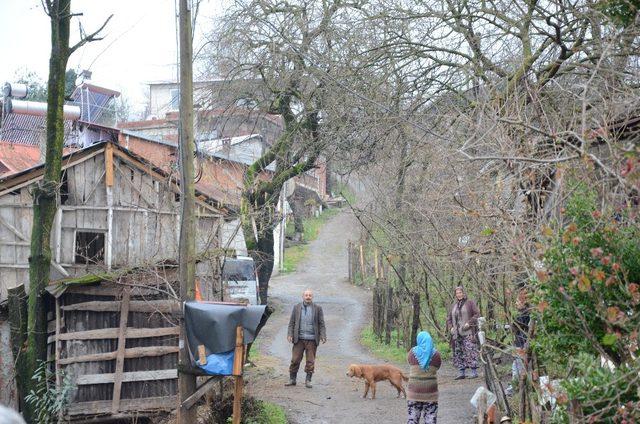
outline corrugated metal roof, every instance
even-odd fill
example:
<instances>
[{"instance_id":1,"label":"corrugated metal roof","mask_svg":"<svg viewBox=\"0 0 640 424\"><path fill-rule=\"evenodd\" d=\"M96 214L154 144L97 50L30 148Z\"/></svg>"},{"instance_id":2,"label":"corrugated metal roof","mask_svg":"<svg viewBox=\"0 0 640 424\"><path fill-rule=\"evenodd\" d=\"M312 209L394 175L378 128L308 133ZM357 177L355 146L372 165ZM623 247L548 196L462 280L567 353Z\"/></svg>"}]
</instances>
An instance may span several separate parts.
<instances>
[{"instance_id":1,"label":"corrugated metal roof","mask_svg":"<svg viewBox=\"0 0 640 424\"><path fill-rule=\"evenodd\" d=\"M10 142L35 146L39 145L40 141L45 139L46 133L46 116L35 116L22 114L10 113L5 116L0 129L0 140ZM72 121L66 119L64 124L65 130L65 141L77 135L72 134Z\"/></svg>"},{"instance_id":2,"label":"corrugated metal roof","mask_svg":"<svg viewBox=\"0 0 640 424\"><path fill-rule=\"evenodd\" d=\"M251 165L261 157L264 151L264 143L258 150L255 145L247 142L253 140L258 140L263 143L262 135L258 134L252 134L250 135L240 136L223 139L210 140L197 143L197 151L205 155L228 160L234 162L241 163L245 165ZM275 161L265 168L270 171L275 171Z\"/></svg>"}]
</instances>

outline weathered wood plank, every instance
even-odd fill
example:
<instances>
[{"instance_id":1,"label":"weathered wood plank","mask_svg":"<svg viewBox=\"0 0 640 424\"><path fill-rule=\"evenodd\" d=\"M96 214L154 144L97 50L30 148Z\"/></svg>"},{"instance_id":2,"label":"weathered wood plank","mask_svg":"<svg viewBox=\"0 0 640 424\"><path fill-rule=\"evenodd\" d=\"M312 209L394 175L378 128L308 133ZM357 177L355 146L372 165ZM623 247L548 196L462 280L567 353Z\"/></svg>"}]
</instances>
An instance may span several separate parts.
<instances>
[{"instance_id":1,"label":"weathered wood plank","mask_svg":"<svg viewBox=\"0 0 640 424\"><path fill-rule=\"evenodd\" d=\"M149 208L154 208L155 206L153 202L148 200L142 193L140 186L141 181L139 172L127 167L123 169L119 167L117 169L121 176L121 180L127 184L128 188L125 192L129 197L128 199L130 204L135 205L140 205L140 200L144 201ZM131 175L127 175L128 172Z\"/></svg>"},{"instance_id":2,"label":"weathered wood plank","mask_svg":"<svg viewBox=\"0 0 640 424\"><path fill-rule=\"evenodd\" d=\"M99 186L102 187L101 183L102 179L105 175L104 170L101 175L96 178L95 178L93 186L89 192L88 193L83 203L83 205L87 205L88 201L93 199L94 195L97 191Z\"/></svg>"},{"instance_id":3,"label":"weathered wood plank","mask_svg":"<svg viewBox=\"0 0 640 424\"><path fill-rule=\"evenodd\" d=\"M209 391L214 388L215 384L220 381L220 377L212 377L200 386L195 392L182 402L182 406L187 409L189 409L193 407L197 401Z\"/></svg>"},{"instance_id":4,"label":"weathered wood plank","mask_svg":"<svg viewBox=\"0 0 640 424\"><path fill-rule=\"evenodd\" d=\"M28 242L22 242L8 241L0 240L0 246L30 246L30 243Z\"/></svg>"},{"instance_id":5,"label":"weathered wood plank","mask_svg":"<svg viewBox=\"0 0 640 424\"><path fill-rule=\"evenodd\" d=\"M150 347L143 347L129 348L125 349L124 356L125 359L156 356L161 356L178 352L179 350L178 346L152 346ZM110 352L82 355L73 357L65 358L59 360L60 365L66 365L74 363L87 362L95 362L111 360L115 359L118 352L114 351Z\"/></svg>"},{"instance_id":6,"label":"weathered wood plank","mask_svg":"<svg viewBox=\"0 0 640 424\"><path fill-rule=\"evenodd\" d=\"M113 146L111 144L107 144L105 148L105 182L106 186L111 187L113 186L114 182Z\"/></svg>"},{"instance_id":7,"label":"weathered wood plank","mask_svg":"<svg viewBox=\"0 0 640 424\"><path fill-rule=\"evenodd\" d=\"M106 287L102 285L74 286L68 286L65 292L68 293L73 293L90 295L109 296L120 296L124 286ZM149 288L145 288L133 286L131 289L131 296L145 296L156 295L162 292L151 287Z\"/></svg>"},{"instance_id":8,"label":"weathered wood plank","mask_svg":"<svg viewBox=\"0 0 640 424\"><path fill-rule=\"evenodd\" d=\"M130 157L124 153L114 148L114 156L117 156L121 161L133 166L139 169L144 172L149 174L156 180L163 182L167 179L164 176L158 173L153 170L148 166ZM205 209L211 211L215 216L221 212L215 208L199 198L196 198L196 203ZM178 193L180 189L176 184L171 184L167 189L174 193ZM173 197L173 194L170 195Z\"/></svg>"},{"instance_id":9,"label":"weathered wood plank","mask_svg":"<svg viewBox=\"0 0 640 424\"><path fill-rule=\"evenodd\" d=\"M117 413L119 409L122 385L122 381L124 366L124 358L126 339L126 335L130 302L130 289L124 289L123 297L121 305L117 351L116 354L116 363L114 384L112 402L112 413Z\"/></svg>"},{"instance_id":10,"label":"weathered wood plank","mask_svg":"<svg viewBox=\"0 0 640 424\"><path fill-rule=\"evenodd\" d=\"M58 263L53 259L51 261L51 265L59 272L64 276L67 277L71 276L70 275L66 269L64 268Z\"/></svg>"},{"instance_id":11,"label":"weathered wood plank","mask_svg":"<svg viewBox=\"0 0 640 424\"><path fill-rule=\"evenodd\" d=\"M59 340L89 340L110 339L114 339L118 337L119 328L104 328L106 329L91 330L63 333L59 335ZM127 333L127 338L138 338L157 337L179 335L179 327L146 328L128 328ZM48 343L52 343L56 340L55 336L48 337Z\"/></svg>"},{"instance_id":12,"label":"weathered wood plank","mask_svg":"<svg viewBox=\"0 0 640 424\"><path fill-rule=\"evenodd\" d=\"M157 411L155 410L169 411L175 408L177 400L176 396L166 396L162 397L139 398L133 399L121 399L120 411ZM92 415L109 414L111 411L111 400L101 400L103 401L80 402L71 403L68 407L67 412L68 415Z\"/></svg>"},{"instance_id":13,"label":"weathered wood plank","mask_svg":"<svg viewBox=\"0 0 640 424\"><path fill-rule=\"evenodd\" d=\"M166 300L151 300L147 301L131 301L129 307L131 312L150 312L177 313L181 311L181 306L178 301ZM85 302L62 306L63 311L87 311L110 312L116 312L120 310L120 301L88 301L90 302Z\"/></svg>"},{"instance_id":14,"label":"weathered wood plank","mask_svg":"<svg viewBox=\"0 0 640 424\"><path fill-rule=\"evenodd\" d=\"M75 188L76 186L75 198L77 203L80 204L84 202L84 163L79 164L72 169L73 177L75 180Z\"/></svg>"},{"instance_id":15,"label":"weathered wood plank","mask_svg":"<svg viewBox=\"0 0 640 424\"><path fill-rule=\"evenodd\" d=\"M177 369L171 369L167 370L134 371L122 373L122 382L149 381L171 379L178 379ZM84 385L103 384L114 383L116 378L116 373L106 373L104 374L93 374L77 376L75 383L77 385Z\"/></svg>"},{"instance_id":16,"label":"weathered wood plank","mask_svg":"<svg viewBox=\"0 0 640 424\"><path fill-rule=\"evenodd\" d=\"M62 315L60 309L60 299L56 297L55 302L55 310L56 314L55 325L55 333L56 337L55 348L55 368L56 388L59 392L61 385L61 366L60 362L61 348L62 350L61 343L58 336L59 336L61 332L61 319Z\"/></svg>"},{"instance_id":17,"label":"weathered wood plank","mask_svg":"<svg viewBox=\"0 0 640 424\"><path fill-rule=\"evenodd\" d=\"M29 241L27 237L23 234L0 215L0 224L4 225L7 228L16 236L20 239L24 241Z\"/></svg>"}]
</instances>

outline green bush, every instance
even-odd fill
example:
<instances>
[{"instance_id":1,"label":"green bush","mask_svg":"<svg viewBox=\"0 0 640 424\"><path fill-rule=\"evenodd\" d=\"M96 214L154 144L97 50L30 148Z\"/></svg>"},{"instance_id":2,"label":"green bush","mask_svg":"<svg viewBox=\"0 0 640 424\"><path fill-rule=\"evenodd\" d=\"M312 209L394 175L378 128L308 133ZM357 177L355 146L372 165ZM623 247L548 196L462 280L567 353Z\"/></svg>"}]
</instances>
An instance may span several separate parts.
<instances>
[{"instance_id":1,"label":"green bush","mask_svg":"<svg viewBox=\"0 0 640 424\"><path fill-rule=\"evenodd\" d=\"M58 422L59 415L65 410L70 400L71 392L74 388L69 376L70 375L62 374L60 387L56 389L55 378L55 374L49 370L49 366L47 362L41 361L32 378L35 382L35 389L25 396L25 401L33 406L38 423L45 424Z\"/></svg>"},{"instance_id":2,"label":"green bush","mask_svg":"<svg viewBox=\"0 0 640 424\"><path fill-rule=\"evenodd\" d=\"M592 355L582 353L575 358L573 362L575 373L579 376L564 380L561 385L566 391L568 399L578 400L584 412L588 415L592 422L624 422L631 423L640 421L640 405L638 401L638 385L637 380L639 370L637 366L624 364L614 369L601 366L600 360ZM555 421L567 422L568 418L565 412L566 408L560 408Z\"/></svg>"},{"instance_id":3,"label":"green bush","mask_svg":"<svg viewBox=\"0 0 640 424\"><path fill-rule=\"evenodd\" d=\"M639 407L640 387L637 376L640 366L636 358L638 346L638 330L640 323L640 230L628 211L597 210L596 195L583 188L579 188L565 208L566 225L556 231L550 228L543 229L547 241L543 256L544 269L538 270L534 283L537 306L535 313L539 327L533 345L538 357L552 375L562 378L569 398L579 400L586 415L594 418L598 422L618 422L628 409L623 405L630 401ZM616 367L614 372L600 366L600 356L609 360ZM595 390L598 384L610 384L601 390ZM603 403L611 402L612 408L602 409ZM618 377L636 375L632 380Z\"/></svg>"}]
</instances>

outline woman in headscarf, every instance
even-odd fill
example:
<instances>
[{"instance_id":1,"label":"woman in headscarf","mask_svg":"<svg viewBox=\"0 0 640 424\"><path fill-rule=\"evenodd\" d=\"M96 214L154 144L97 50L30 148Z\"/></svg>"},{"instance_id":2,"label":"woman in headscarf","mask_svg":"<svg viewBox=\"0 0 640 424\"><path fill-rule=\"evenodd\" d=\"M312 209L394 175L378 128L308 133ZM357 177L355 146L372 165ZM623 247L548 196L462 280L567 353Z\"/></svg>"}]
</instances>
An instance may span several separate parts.
<instances>
[{"instance_id":1,"label":"woman in headscarf","mask_svg":"<svg viewBox=\"0 0 640 424\"><path fill-rule=\"evenodd\" d=\"M426 331L421 331L417 336L417 345L410 350L408 354L407 360L410 367L408 387L407 388L407 397L408 417L407 424L419 424L422 418L425 424L436 424L438 404L438 396L437 371L441 365L441 358L440 353L436 350L431 335Z\"/></svg>"},{"instance_id":2,"label":"woman in headscarf","mask_svg":"<svg viewBox=\"0 0 640 424\"><path fill-rule=\"evenodd\" d=\"M455 290L455 299L449 310L447 321L447 329L451 336L451 343L453 350L453 364L459 371L458 376L454 378L457 380L466 378L466 369L471 369L468 378L477 378L478 358L478 348L476 339L477 327L477 320L479 316L479 310L474 301L468 299L464 290L460 285Z\"/></svg>"}]
</instances>

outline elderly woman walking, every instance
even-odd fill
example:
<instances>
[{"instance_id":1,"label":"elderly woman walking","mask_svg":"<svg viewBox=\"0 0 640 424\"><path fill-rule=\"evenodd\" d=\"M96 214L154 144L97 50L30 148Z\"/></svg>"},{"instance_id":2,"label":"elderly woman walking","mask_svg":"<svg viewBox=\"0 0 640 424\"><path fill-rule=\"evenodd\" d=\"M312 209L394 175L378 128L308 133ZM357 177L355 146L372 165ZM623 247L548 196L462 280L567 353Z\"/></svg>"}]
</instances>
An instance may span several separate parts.
<instances>
[{"instance_id":1,"label":"elderly woman walking","mask_svg":"<svg viewBox=\"0 0 640 424\"><path fill-rule=\"evenodd\" d=\"M435 348L431 335L426 331L421 331L417 336L417 345L410 350L408 354L407 360L410 366L409 379L407 391L407 396L408 417L407 424L419 424L422 417L424 424L436 424L438 404L438 387L436 374L441 365L441 357Z\"/></svg>"},{"instance_id":2,"label":"elderly woman walking","mask_svg":"<svg viewBox=\"0 0 640 424\"><path fill-rule=\"evenodd\" d=\"M455 380L463 379L467 377L465 373L466 369L470 369L470 373L469 378L477 378L478 358L478 350L476 338L477 326L477 320L479 316L479 310L474 301L468 299L463 288L460 286L455 288L455 299L449 310L447 321L447 330L450 332L453 351L453 362L459 373Z\"/></svg>"}]
</instances>

